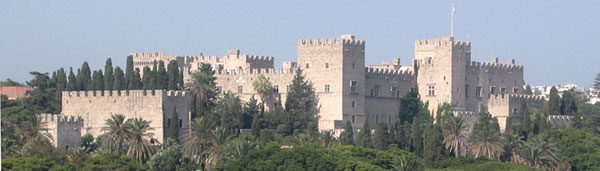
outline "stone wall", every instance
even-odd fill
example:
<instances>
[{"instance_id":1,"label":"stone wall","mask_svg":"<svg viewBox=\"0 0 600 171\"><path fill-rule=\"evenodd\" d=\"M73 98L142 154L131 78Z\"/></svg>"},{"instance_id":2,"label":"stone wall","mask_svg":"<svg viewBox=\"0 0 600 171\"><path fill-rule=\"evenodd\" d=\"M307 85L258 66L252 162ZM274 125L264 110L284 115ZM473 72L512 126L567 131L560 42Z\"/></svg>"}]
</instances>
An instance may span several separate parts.
<instances>
[{"instance_id":1,"label":"stone wall","mask_svg":"<svg viewBox=\"0 0 600 171\"><path fill-rule=\"evenodd\" d=\"M69 150L70 149L75 149L81 145L81 129L83 126L84 121L81 117L67 116L62 115L58 114L40 114L40 117L42 117L42 121L45 122L48 129L48 132L51 136L53 145L59 149Z\"/></svg>"},{"instance_id":2,"label":"stone wall","mask_svg":"<svg viewBox=\"0 0 600 171\"><path fill-rule=\"evenodd\" d=\"M492 117L497 117L498 121L501 131L505 131L507 120L511 118L513 123L518 123L520 116L521 105L524 101L528 108L535 108L542 109L544 102L544 98L540 96L536 96L515 94L509 94L505 95L492 95L488 100L487 104L488 110Z\"/></svg>"},{"instance_id":3,"label":"stone wall","mask_svg":"<svg viewBox=\"0 0 600 171\"><path fill-rule=\"evenodd\" d=\"M85 120L81 134L84 135L88 133L96 137L103 134L102 128L105 127L106 120L111 118L112 114L120 114L125 115L126 119L141 118L150 122L154 139L163 142L164 137L168 135L167 121L171 116L174 107L177 109L178 116L182 123L182 127L179 132L185 134L185 131L188 127L190 114L189 110L190 96L189 92L179 91L168 91L156 90L153 94L152 91L133 90L131 91L85 91L63 92L62 97L62 114L69 116L78 116Z\"/></svg>"}]
</instances>

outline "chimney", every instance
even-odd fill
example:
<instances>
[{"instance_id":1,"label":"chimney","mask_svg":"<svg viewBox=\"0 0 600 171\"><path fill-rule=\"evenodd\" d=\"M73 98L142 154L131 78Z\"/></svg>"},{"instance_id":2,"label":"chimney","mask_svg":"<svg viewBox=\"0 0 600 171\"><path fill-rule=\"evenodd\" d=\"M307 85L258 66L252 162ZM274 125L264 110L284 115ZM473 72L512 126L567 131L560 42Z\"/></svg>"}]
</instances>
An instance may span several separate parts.
<instances>
[{"instance_id":1,"label":"chimney","mask_svg":"<svg viewBox=\"0 0 600 171\"><path fill-rule=\"evenodd\" d=\"M499 62L499 58L495 57L492 58L492 63L498 63Z\"/></svg>"},{"instance_id":2,"label":"chimney","mask_svg":"<svg viewBox=\"0 0 600 171\"><path fill-rule=\"evenodd\" d=\"M514 65L515 63L515 59L509 59L508 64Z\"/></svg>"}]
</instances>

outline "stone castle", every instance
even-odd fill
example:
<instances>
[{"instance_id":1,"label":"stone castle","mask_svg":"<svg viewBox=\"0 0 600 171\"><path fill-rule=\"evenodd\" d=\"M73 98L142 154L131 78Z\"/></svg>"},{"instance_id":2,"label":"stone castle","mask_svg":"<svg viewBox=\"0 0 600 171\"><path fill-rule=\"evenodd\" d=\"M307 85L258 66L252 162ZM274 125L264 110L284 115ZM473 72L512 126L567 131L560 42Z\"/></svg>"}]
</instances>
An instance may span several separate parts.
<instances>
[{"instance_id":1,"label":"stone castle","mask_svg":"<svg viewBox=\"0 0 600 171\"><path fill-rule=\"evenodd\" d=\"M161 53L133 53L134 68L143 71L143 67L151 67L155 61L163 61L166 65L172 60L176 61L183 72L184 80L190 81L192 74L198 70L202 63L211 64L215 73L218 90L222 92L232 92L244 100L259 96L252 86L253 81L263 74L273 85L274 96L263 100L267 107L271 107L284 100L297 68L302 69L306 79L310 81L319 99L318 122L318 130L331 130L339 134L349 120L355 129L361 128L366 120L371 126L381 122L391 124L398 120L399 106L399 99L412 90L418 90L421 100L428 102L430 110L435 111L442 103L449 103L456 115L462 115L471 126L476 120L481 106L486 106L491 114L498 119L502 130L504 130L507 119L517 119L521 103L526 102L529 106L539 107L543 106L544 98L524 94L523 66L518 64L512 59L506 64L499 63L498 58L493 58L492 62L479 62L471 61L471 42L458 41L450 36L432 40L416 40L415 45L415 58L411 66L400 66L400 59L394 59L392 64L386 64L365 66L365 41L356 39L354 35L342 35L340 39L312 40L298 40L298 62L283 62L282 68L274 69L274 57L240 54L240 50L231 50L224 57L210 56L167 56ZM111 114L123 114L129 118L140 117L151 122L155 139L161 143L167 135L168 122L174 107L177 111L181 128L180 132L185 132L189 122L189 93L181 91L157 91L152 94L148 91L63 92L63 115L83 118L80 134L100 135L106 119L110 118Z\"/></svg>"}]
</instances>

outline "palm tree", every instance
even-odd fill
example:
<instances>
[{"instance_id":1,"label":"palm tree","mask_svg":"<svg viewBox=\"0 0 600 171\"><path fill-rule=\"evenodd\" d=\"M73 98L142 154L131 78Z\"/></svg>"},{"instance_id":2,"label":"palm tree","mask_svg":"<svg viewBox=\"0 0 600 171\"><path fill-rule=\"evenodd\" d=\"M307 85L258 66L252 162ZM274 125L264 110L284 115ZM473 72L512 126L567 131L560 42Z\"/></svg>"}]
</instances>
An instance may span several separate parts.
<instances>
[{"instance_id":1,"label":"palm tree","mask_svg":"<svg viewBox=\"0 0 600 171\"><path fill-rule=\"evenodd\" d=\"M520 135L513 133L508 132L504 135L506 143L505 146L505 151L508 155L508 160L509 160L514 163L519 163L523 160L522 159L519 153L519 149L523 146L524 142L523 141L524 137Z\"/></svg>"},{"instance_id":2,"label":"palm tree","mask_svg":"<svg viewBox=\"0 0 600 171\"><path fill-rule=\"evenodd\" d=\"M262 74L260 74L256 80L253 83L254 90L259 94L261 98L261 101L264 105L264 100L270 96L273 92L272 90L273 88L271 82Z\"/></svg>"},{"instance_id":3,"label":"palm tree","mask_svg":"<svg viewBox=\"0 0 600 171\"><path fill-rule=\"evenodd\" d=\"M295 136L293 140L295 143L296 144L300 146L310 144L313 142L313 138L310 135L306 134L300 134L296 136Z\"/></svg>"},{"instance_id":4,"label":"palm tree","mask_svg":"<svg viewBox=\"0 0 600 171\"><path fill-rule=\"evenodd\" d=\"M23 123L17 130L18 135L20 135L21 140L23 144L21 151L22 155L32 146L38 143L45 143L53 141L52 137L48 131L47 123L43 119L42 117L36 116L35 117Z\"/></svg>"},{"instance_id":5,"label":"palm tree","mask_svg":"<svg viewBox=\"0 0 600 171\"><path fill-rule=\"evenodd\" d=\"M226 153L225 157L229 160L235 161L246 155L253 149L257 146L253 143L251 141L239 139L238 139L228 142L226 148L225 153Z\"/></svg>"},{"instance_id":6,"label":"palm tree","mask_svg":"<svg viewBox=\"0 0 600 171\"><path fill-rule=\"evenodd\" d=\"M557 167L560 161L559 152L556 147L555 144L548 141L547 138L544 137L540 136L533 137L528 140L520 151L520 155L521 155L523 159L522 163L528 165L546 170L551 170Z\"/></svg>"},{"instance_id":7,"label":"palm tree","mask_svg":"<svg viewBox=\"0 0 600 171\"><path fill-rule=\"evenodd\" d=\"M130 131L130 135L128 139L128 144L127 155L137 159L140 163L144 163L145 161L149 160L151 156L155 153L155 148L150 144L150 140L154 133L149 133L150 130L154 130L149 125L150 122L140 118L136 118L127 124L127 127Z\"/></svg>"},{"instance_id":8,"label":"palm tree","mask_svg":"<svg viewBox=\"0 0 600 171\"><path fill-rule=\"evenodd\" d=\"M204 160L205 169L210 170L213 168L217 168L222 163L224 147L228 138L227 129L223 127L219 126L210 132L211 137L210 142L207 149L204 152L204 153L206 157Z\"/></svg>"},{"instance_id":9,"label":"palm tree","mask_svg":"<svg viewBox=\"0 0 600 171\"><path fill-rule=\"evenodd\" d=\"M211 69L209 64L203 64L201 67L200 71L194 73L192 76L191 82L185 84L185 88L189 91L191 91L195 96L197 100L202 101L206 101L210 99L216 92L215 82L214 71Z\"/></svg>"},{"instance_id":10,"label":"palm tree","mask_svg":"<svg viewBox=\"0 0 600 171\"><path fill-rule=\"evenodd\" d=\"M211 125L209 121L202 116L194 119L191 123L189 133L187 134L184 146L184 153L185 157L189 158L196 163L201 163L203 159L203 152L209 142Z\"/></svg>"},{"instance_id":11,"label":"palm tree","mask_svg":"<svg viewBox=\"0 0 600 171\"><path fill-rule=\"evenodd\" d=\"M83 162L85 161L88 156L88 150L84 147L79 147L71 152L67 157L68 157L68 162L74 166L77 167Z\"/></svg>"},{"instance_id":12,"label":"palm tree","mask_svg":"<svg viewBox=\"0 0 600 171\"><path fill-rule=\"evenodd\" d=\"M466 143L468 138L467 135L467 126L461 116L455 116L452 114L447 114L442 122L442 129L444 137L443 143L447 149L454 152L455 157L464 156L461 152L463 150L462 147L466 147Z\"/></svg>"},{"instance_id":13,"label":"palm tree","mask_svg":"<svg viewBox=\"0 0 600 171\"><path fill-rule=\"evenodd\" d=\"M480 157L485 156L492 159L499 159L504 150L502 146L502 138L503 138L500 134L500 130L498 122L496 118L492 118L488 112L485 106L481 106L481 111L480 111L478 120L473 127L469 142L469 148L471 152L476 158Z\"/></svg>"},{"instance_id":14,"label":"palm tree","mask_svg":"<svg viewBox=\"0 0 600 171\"><path fill-rule=\"evenodd\" d=\"M102 128L102 131L105 131L105 136L103 139L103 146L105 146L105 149L109 150L114 153L121 154L125 151L125 142L127 141L130 131L126 127L125 116L121 114L113 114L110 119L105 120L106 127Z\"/></svg>"}]
</instances>

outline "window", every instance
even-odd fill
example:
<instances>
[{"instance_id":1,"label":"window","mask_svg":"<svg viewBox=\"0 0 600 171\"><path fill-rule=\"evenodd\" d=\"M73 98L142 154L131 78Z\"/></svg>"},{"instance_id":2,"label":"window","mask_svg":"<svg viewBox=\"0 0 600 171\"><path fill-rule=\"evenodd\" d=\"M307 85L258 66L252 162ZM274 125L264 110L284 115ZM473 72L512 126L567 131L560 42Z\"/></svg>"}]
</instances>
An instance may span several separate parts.
<instances>
[{"instance_id":1,"label":"window","mask_svg":"<svg viewBox=\"0 0 600 171\"><path fill-rule=\"evenodd\" d=\"M221 86L217 86L216 89L217 93L221 93L222 91L222 87Z\"/></svg>"},{"instance_id":2,"label":"window","mask_svg":"<svg viewBox=\"0 0 600 171\"><path fill-rule=\"evenodd\" d=\"M182 128L182 119L179 119L178 124L179 122L179 128Z\"/></svg>"},{"instance_id":3,"label":"window","mask_svg":"<svg viewBox=\"0 0 600 171\"><path fill-rule=\"evenodd\" d=\"M469 97L468 96L468 91L469 85L465 85L465 98Z\"/></svg>"},{"instance_id":4,"label":"window","mask_svg":"<svg viewBox=\"0 0 600 171\"><path fill-rule=\"evenodd\" d=\"M325 84L325 92L330 92L330 85L329 84Z\"/></svg>"},{"instance_id":5,"label":"window","mask_svg":"<svg viewBox=\"0 0 600 171\"><path fill-rule=\"evenodd\" d=\"M279 92L278 88L279 90L278 85L274 85L273 88L273 92L277 94L278 92L279 94Z\"/></svg>"},{"instance_id":6,"label":"window","mask_svg":"<svg viewBox=\"0 0 600 171\"><path fill-rule=\"evenodd\" d=\"M329 63L325 63L325 68L329 68Z\"/></svg>"},{"instance_id":7,"label":"window","mask_svg":"<svg viewBox=\"0 0 600 171\"><path fill-rule=\"evenodd\" d=\"M518 115L518 109L517 108L513 108L513 115Z\"/></svg>"},{"instance_id":8,"label":"window","mask_svg":"<svg viewBox=\"0 0 600 171\"><path fill-rule=\"evenodd\" d=\"M243 93L243 87L242 86L238 86L238 88L237 92L239 93Z\"/></svg>"},{"instance_id":9,"label":"window","mask_svg":"<svg viewBox=\"0 0 600 171\"><path fill-rule=\"evenodd\" d=\"M496 94L496 87L492 86L491 85L490 90L489 96L490 98L492 94Z\"/></svg>"},{"instance_id":10,"label":"window","mask_svg":"<svg viewBox=\"0 0 600 171\"><path fill-rule=\"evenodd\" d=\"M504 97L504 95L506 91L506 88L502 87L500 89L500 93L502 97L503 99Z\"/></svg>"},{"instance_id":11,"label":"window","mask_svg":"<svg viewBox=\"0 0 600 171\"><path fill-rule=\"evenodd\" d=\"M374 96L374 89L370 89L370 95L373 96Z\"/></svg>"},{"instance_id":12,"label":"window","mask_svg":"<svg viewBox=\"0 0 600 171\"><path fill-rule=\"evenodd\" d=\"M374 96L378 96L379 87L381 86L377 85L376 85L374 89Z\"/></svg>"},{"instance_id":13,"label":"window","mask_svg":"<svg viewBox=\"0 0 600 171\"><path fill-rule=\"evenodd\" d=\"M477 97L481 97L482 86L478 86L476 87L475 96Z\"/></svg>"},{"instance_id":14,"label":"window","mask_svg":"<svg viewBox=\"0 0 600 171\"><path fill-rule=\"evenodd\" d=\"M167 126L169 129L170 127L171 119L168 119Z\"/></svg>"},{"instance_id":15,"label":"window","mask_svg":"<svg viewBox=\"0 0 600 171\"><path fill-rule=\"evenodd\" d=\"M352 69L355 69L355 63L352 64Z\"/></svg>"},{"instance_id":16,"label":"window","mask_svg":"<svg viewBox=\"0 0 600 171\"><path fill-rule=\"evenodd\" d=\"M432 62L432 57L428 57L426 58L427 64L431 64Z\"/></svg>"},{"instance_id":17,"label":"window","mask_svg":"<svg viewBox=\"0 0 600 171\"><path fill-rule=\"evenodd\" d=\"M428 96L435 96L435 86L433 85L429 85L428 88Z\"/></svg>"},{"instance_id":18,"label":"window","mask_svg":"<svg viewBox=\"0 0 600 171\"><path fill-rule=\"evenodd\" d=\"M309 67L309 63L306 63L306 69L310 68Z\"/></svg>"},{"instance_id":19,"label":"window","mask_svg":"<svg viewBox=\"0 0 600 171\"><path fill-rule=\"evenodd\" d=\"M394 98L397 97L397 87L395 86L391 86L391 88L390 88L392 93L392 97Z\"/></svg>"},{"instance_id":20,"label":"window","mask_svg":"<svg viewBox=\"0 0 600 171\"><path fill-rule=\"evenodd\" d=\"M351 93L356 93L357 81L355 80L351 80L350 83Z\"/></svg>"},{"instance_id":21,"label":"window","mask_svg":"<svg viewBox=\"0 0 600 171\"><path fill-rule=\"evenodd\" d=\"M352 101L352 108L355 108L355 101Z\"/></svg>"},{"instance_id":22,"label":"window","mask_svg":"<svg viewBox=\"0 0 600 171\"><path fill-rule=\"evenodd\" d=\"M352 119L352 123L356 122L355 121L355 116L353 114Z\"/></svg>"},{"instance_id":23,"label":"window","mask_svg":"<svg viewBox=\"0 0 600 171\"><path fill-rule=\"evenodd\" d=\"M520 89L517 88L513 88L513 92L514 94L518 94L518 90Z\"/></svg>"}]
</instances>

